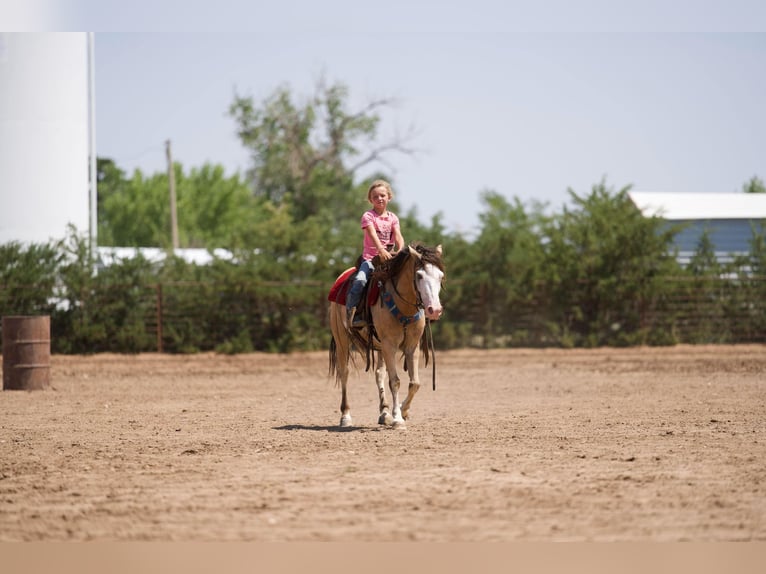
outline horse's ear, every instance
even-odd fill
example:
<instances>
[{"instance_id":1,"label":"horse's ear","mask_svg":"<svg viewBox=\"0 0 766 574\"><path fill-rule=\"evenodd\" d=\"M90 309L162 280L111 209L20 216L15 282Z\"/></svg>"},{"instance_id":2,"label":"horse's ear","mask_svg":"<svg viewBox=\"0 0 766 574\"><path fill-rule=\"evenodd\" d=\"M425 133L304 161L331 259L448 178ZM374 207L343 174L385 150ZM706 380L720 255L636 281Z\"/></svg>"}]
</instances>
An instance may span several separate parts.
<instances>
[{"instance_id":1,"label":"horse's ear","mask_svg":"<svg viewBox=\"0 0 766 574\"><path fill-rule=\"evenodd\" d=\"M441 256L443 253L443 249L441 244L438 244L435 249L437 253Z\"/></svg>"}]
</instances>

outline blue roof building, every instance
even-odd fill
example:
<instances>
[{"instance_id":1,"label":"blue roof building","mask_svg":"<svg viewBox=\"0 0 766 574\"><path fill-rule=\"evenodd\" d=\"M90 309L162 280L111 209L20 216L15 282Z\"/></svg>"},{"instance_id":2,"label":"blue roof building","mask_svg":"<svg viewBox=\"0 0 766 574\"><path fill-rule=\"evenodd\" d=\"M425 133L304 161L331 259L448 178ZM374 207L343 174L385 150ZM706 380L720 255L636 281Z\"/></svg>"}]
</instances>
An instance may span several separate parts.
<instances>
[{"instance_id":1,"label":"blue roof building","mask_svg":"<svg viewBox=\"0 0 766 574\"><path fill-rule=\"evenodd\" d=\"M697 249L702 235L706 231L715 251L716 257L721 262L730 261L733 256L749 253L753 227L760 233L766 233L766 194L756 193L702 193L680 192L652 192L628 191L629 197L645 216L650 217L654 216L659 217L673 224L684 224L684 228L676 237L679 261L685 265Z\"/></svg>"}]
</instances>

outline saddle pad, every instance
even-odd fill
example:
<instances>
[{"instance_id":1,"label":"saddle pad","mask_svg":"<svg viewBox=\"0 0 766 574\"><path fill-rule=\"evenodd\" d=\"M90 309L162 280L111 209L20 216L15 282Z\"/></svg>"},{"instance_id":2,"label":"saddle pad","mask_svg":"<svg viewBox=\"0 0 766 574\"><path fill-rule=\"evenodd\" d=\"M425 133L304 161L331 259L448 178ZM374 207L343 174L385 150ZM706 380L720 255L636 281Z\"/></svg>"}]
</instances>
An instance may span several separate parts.
<instances>
[{"instance_id":1,"label":"saddle pad","mask_svg":"<svg viewBox=\"0 0 766 574\"><path fill-rule=\"evenodd\" d=\"M330 290L328 296L328 300L342 305L346 304L347 295L352 281L351 279L358 268L352 267L342 273L336 280ZM380 286L375 282L368 282L367 293L367 298L368 306L373 306L376 302L380 293Z\"/></svg>"},{"instance_id":2,"label":"saddle pad","mask_svg":"<svg viewBox=\"0 0 766 574\"><path fill-rule=\"evenodd\" d=\"M328 300L337 303L344 306L346 302L346 297L349 289L350 283L348 280L356 270L356 267L351 267L342 273L336 280L330 290L328 296Z\"/></svg>"},{"instance_id":3,"label":"saddle pad","mask_svg":"<svg viewBox=\"0 0 766 574\"><path fill-rule=\"evenodd\" d=\"M375 304L379 296L380 292L380 284L376 281L372 282L368 282L368 286L367 295L368 306L371 307Z\"/></svg>"}]
</instances>

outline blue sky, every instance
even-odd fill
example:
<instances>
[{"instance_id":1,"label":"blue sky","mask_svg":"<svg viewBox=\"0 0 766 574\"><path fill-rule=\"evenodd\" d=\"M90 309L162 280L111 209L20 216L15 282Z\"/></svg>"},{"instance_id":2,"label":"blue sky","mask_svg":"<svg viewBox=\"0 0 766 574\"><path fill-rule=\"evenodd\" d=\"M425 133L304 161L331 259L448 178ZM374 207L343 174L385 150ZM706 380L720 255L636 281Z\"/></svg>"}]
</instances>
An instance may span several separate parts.
<instances>
[{"instance_id":1,"label":"blue sky","mask_svg":"<svg viewBox=\"0 0 766 574\"><path fill-rule=\"evenodd\" d=\"M766 180L766 10L756 2L644 2L639 6L618 2L541 2L532 7L513 2L391 2L384 5L342 1L262 3L223 2L190 9L187 2L132 3L79 1L53 15L46 29L95 31L97 155L112 158L125 170L164 171L164 140L172 140L174 157L188 169L207 162L223 164L229 174L247 168L247 155L226 112L235 92L261 100L279 86L289 86L300 99L311 95L319 76L348 85L354 107L380 97L396 97L398 105L384 113L381 136L417 129L411 144L421 151L414 157L389 155L396 197L405 208L415 207L423 222L439 211L450 230L470 232L477 227L481 192L488 189L529 202L537 199L557 210L568 200L567 188L583 194L604 177L609 185L646 191L737 192L754 174Z\"/></svg>"}]
</instances>

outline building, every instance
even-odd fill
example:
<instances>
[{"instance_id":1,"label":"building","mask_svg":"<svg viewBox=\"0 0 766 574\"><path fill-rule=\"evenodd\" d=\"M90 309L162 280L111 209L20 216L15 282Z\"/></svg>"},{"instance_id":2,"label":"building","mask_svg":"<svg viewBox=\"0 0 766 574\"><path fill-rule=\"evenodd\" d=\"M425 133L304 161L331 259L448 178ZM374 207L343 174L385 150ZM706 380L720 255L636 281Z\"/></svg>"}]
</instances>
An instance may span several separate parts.
<instances>
[{"instance_id":1,"label":"building","mask_svg":"<svg viewBox=\"0 0 766 574\"><path fill-rule=\"evenodd\" d=\"M652 192L630 191L627 195L646 217L657 216L673 224L683 224L683 228L676 238L679 261L685 265L697 249L703 233L707 231L718 260L722 262L729 261L733 256L749 253L753 227L761 233L766 232L766 194L754 193L701 193L679 192Z\"/></svg>"},{"instance_id":2,"label":"building","mask_svg":"<svg viewBox=\"0 0 766 574\"><path fill-rule=\"evenodd\" d=\"M88 234L94 245L96 213L95 152L93 117L92 35L85 33L0 33L0 242L43 243L66 238L69 224L74 226L79 234Z\"/></svg>"}]
</instances>

